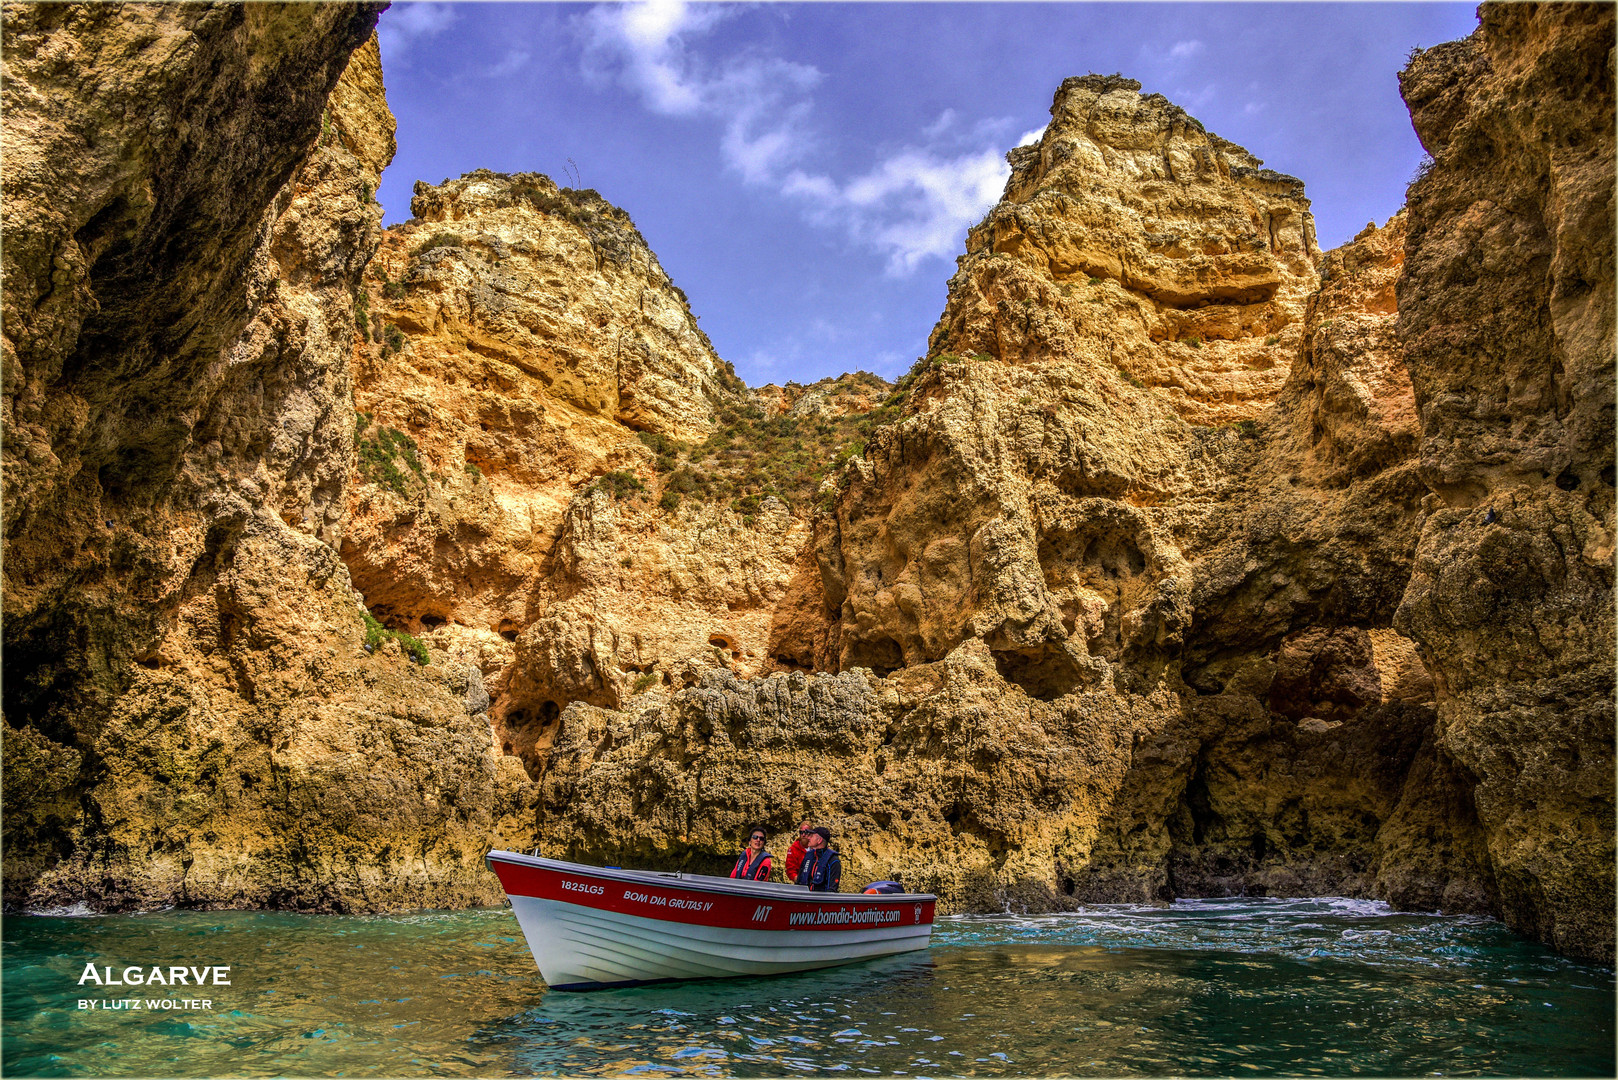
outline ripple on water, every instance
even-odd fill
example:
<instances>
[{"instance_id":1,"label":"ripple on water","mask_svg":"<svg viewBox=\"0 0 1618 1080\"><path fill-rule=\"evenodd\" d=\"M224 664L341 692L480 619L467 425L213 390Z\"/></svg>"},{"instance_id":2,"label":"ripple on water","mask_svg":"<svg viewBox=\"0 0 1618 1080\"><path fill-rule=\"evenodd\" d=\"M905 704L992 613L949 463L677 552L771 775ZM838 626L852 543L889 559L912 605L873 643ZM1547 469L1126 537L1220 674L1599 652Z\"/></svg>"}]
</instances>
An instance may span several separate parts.
<instances>
[{"instance_id":1,"label":"ripple on water","mask_svg":"<svg viewBox=\"0 0 1618 1080\"><path fill-rule=\"evenodd\" d=\"M366 917L187 912L8 919L4 925L4 1072L41 1075L468 1075L767 1076L798 1072L927 1075L1346 1074L1488 1073L1526 1075L1612 1075L1612 972L1566 961L1486 920L1396 913L1376 902L1322 897L1308 900L1203 900L1163 907L1097 906L1066 915L941 919L929 952L782 978L687 983L584 994L545 992L507 908ZM233 984L208 1014L78 1012L78 977L87 956L113 963L180 957L232 966Z\"/></svg>"}]
</instances>

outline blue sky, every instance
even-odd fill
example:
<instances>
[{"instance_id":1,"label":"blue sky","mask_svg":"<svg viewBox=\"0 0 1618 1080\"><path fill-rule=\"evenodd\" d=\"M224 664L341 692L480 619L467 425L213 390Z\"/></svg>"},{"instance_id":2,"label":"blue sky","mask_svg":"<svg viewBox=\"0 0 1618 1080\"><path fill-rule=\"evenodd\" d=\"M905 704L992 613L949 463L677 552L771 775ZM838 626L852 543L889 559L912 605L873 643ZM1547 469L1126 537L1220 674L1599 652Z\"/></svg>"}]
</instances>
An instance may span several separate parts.
<instances>
[{"instance_id":1,"label":"blue sky","mask_svg":"<svg viewBox=\"0 0 1618 1080\"><path fill-rule=\"evenodd\" d=\"M408 218L410 189L418 178L437 183L476 168L543 172L565 186L590 186L629 212L723 356L750 385L817 378L863 368L893 378L923 352L969 226L997 200L1007 172L1003 154L1046 123L1052 96L1064 76L1120 72L1187 109L1210 129L1305 182L1324 249L1395 213L1421 156L1395 77L1410 49L1465 37L1476 25L1474 4L1322 3L840 3L686 4L656 0L645 4L397 3L380 17L384 75L400 148L378 191L389 224Z\"/></svg>"}]
</instances>

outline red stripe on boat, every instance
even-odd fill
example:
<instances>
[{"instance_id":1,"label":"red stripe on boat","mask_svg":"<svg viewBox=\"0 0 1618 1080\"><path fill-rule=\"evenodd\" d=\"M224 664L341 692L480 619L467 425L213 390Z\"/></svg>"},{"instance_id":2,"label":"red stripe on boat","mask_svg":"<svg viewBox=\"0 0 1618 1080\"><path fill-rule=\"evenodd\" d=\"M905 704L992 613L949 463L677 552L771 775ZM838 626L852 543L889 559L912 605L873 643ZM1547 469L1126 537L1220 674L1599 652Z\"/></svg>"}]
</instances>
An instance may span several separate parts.
<instances>
[{"instance_id":1,"label":"red stripe on boat","mask_svg":"<svg viewBox=\"0 0 1618 1080\"><path fill-rule=\"evenodd\" d=\"M929 924L934 920L934 899L895 902L893 898L858 894L806 894L803 900L762 893L750 896L705 890L697 886L658 886L638 881L631 882L490 858L491 865L508 895L552 900L596 909L668 921L737 929L838 931Z\"/></svg>"}]
</instances>

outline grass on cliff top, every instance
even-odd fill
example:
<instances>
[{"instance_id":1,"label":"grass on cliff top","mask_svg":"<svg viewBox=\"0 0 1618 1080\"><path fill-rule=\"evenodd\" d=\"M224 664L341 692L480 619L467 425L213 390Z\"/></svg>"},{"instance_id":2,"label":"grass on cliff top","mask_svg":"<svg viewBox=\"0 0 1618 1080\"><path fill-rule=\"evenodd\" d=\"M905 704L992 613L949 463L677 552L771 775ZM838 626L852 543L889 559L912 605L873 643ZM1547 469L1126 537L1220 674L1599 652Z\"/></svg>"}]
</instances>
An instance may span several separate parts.
<instances>
[{"instance_id":1,"label":"grass on cliff top","mask_svg":"<svg viewBox=\"0 0 1618 1080\"><path fill-rule=\"evenodd\" d=\"M809 506L822 480L852 457L862 453L872 430L897 416L902 401L891 397L877 408L835 417L822 416L768 415L755 404L729 404L719 410L720 427L701 443L686 443L655 433L639 432L638 439L656 454L654 467L662 482L661 508L670 512L686 500L727 504L747 520L757 513L764 498L774 496L793 508ZM891 389L885 381L861 371L835 380L828 389L828 398L858 395L874 397ZM618 498L645 498L644 485L628 474L608 474L596 482Z\"/></svg>"}]
</instances>

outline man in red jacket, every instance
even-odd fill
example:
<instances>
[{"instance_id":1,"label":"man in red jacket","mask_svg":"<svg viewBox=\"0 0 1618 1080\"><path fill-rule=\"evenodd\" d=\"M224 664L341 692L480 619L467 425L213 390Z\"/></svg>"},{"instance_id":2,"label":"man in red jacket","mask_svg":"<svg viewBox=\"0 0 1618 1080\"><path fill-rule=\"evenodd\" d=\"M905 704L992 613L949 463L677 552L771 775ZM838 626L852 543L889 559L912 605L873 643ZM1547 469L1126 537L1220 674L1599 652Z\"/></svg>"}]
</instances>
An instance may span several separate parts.
<instances>
[{"instance_id":1,"label":"man in red jacket","mask_svg":"<svg viewBox=\"0 0 1618 1080\"><path fill-rule=\"evenodd\" d=\"M785 871L785 880L789 883L796 882L798 872L807 852L808 838L813 829L810 821L806 820L800 823L798 838L793 841L786 856Z\"/></svg>"}]
</instances>

